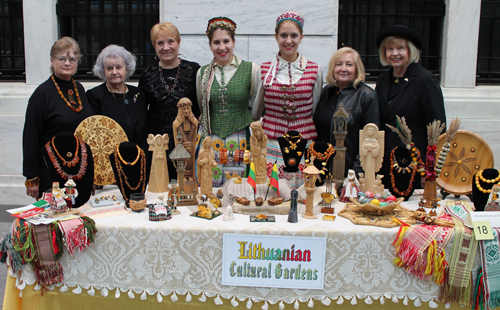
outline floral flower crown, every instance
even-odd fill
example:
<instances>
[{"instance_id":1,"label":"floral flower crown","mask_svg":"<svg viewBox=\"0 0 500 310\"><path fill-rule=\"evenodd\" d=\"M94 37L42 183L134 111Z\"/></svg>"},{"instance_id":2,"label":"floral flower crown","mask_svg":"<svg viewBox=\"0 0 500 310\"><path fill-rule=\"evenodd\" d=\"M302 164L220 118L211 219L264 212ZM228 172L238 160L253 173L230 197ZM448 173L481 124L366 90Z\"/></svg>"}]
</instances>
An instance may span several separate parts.
<instances>
[{"instance_id":1,"label":"floral flower crown","mask_svg":"<svg viewBox=\"0 0 500 310\"><path fill-rule=\"evenodd\" d=\"M225 28L233 33L235 32L236 27L236 23L232 20L226 17L214 17L208 21L208 24L206 32L208 36L210 31L218 27L222 27Z\"/></svg>"}]
</instances>

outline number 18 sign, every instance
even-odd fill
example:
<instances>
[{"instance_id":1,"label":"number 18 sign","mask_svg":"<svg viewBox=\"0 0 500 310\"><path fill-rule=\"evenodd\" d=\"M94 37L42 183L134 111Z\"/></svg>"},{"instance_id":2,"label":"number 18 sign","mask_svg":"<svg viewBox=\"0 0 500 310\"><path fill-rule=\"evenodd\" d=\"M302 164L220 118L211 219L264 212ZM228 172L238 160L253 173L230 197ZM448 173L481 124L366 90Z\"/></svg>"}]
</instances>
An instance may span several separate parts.
<instances>
[{"instance_id":1,"label":"number 18 sign","mask_svg":"<svg viewBox=\"0 0 500 310\"><path fill-rule=\"evenodd\" d=\"M492 227L500 227L500 212L490 211L486 211L484 212L471 212L465 221L465 225L471 228L473 228L476 240L489 240L493 239Z\"/></svg>"}]
</instances>

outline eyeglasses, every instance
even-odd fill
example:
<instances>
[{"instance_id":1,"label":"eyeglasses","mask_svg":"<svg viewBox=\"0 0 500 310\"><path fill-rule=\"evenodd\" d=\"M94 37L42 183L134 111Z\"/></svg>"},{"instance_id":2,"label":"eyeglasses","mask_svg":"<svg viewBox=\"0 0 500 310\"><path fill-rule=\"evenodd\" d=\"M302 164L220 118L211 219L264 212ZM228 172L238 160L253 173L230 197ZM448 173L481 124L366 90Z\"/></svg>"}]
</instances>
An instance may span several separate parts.
<instances>
[{"instance_id":1,"label":"eyeglasses","mask_svg":"<svg viewBox=\"0 0 500 310\"><path fill-rule=\"evenodd\" d=\"M55 58L58 62L63 63L67 63L65 62L69 60L70 63L73 64L77 63L78 59L74 58L70 58L68 59L67 57L61 56L63 57L57 57Z\"/></svg>"}]
</instances>

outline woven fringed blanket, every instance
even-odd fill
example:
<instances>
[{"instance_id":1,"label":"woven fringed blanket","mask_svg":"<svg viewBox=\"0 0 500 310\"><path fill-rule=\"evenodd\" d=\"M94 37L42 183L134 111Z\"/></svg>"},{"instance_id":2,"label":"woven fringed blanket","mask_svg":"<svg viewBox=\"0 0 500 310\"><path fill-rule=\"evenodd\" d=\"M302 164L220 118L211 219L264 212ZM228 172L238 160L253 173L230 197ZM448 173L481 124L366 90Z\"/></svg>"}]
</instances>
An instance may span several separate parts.
<instances>
[{"instance_id":1,"label":"woven fringed blanket","mask_svg":"<svg viewBox=\"0 0 500 310\"><path fill-rule=\"evenodd\" d=\"M493 238L492 240L481 240L479 243L482 262L482 267L480 270L478 277L478 283L474 300L473 309L491 309L500 308L500 228L492 228Z\"/></svg>"},{"instance_id":2,"label":"woven fringed blanket","mask_svg":"<svg viewBox=\"0 0 500 310\"><path fill-rule=\"evenodd\" d=\"M441 287L439 300L442 302L453 302L461 305L472 306L472 267L476 254L478 243L473 234L473 230L463 225L464 222L472 208L469 201L460 200L462 201L447 201L446 212L451 215L455 226L455 231L451 253L449 255L449 265L446 273L444 285Z\"/></svg>"},{"instance_id":3,"label":"woven fringed blanket","mask_svg":"<svg viewBox=\"0 0 500 310\"><path fill-rule=\"evenodd\" d=\"M453 228L443 227L432 225L409 225L402 222L398 222L402 225L394 242L396 258L394 260L394 264L400 267L405 268L407 272L416 276L423 280L431 280L438 284L442 284L444 280L447 263L445 259L445 253L444 249L452 237ZM440 219L451 220L451 218L445 213Z\"/></svg>"},{"instance_id":4,"label":"woven fringed blanket","mask_svg":"<svg viewBox=\"0 0 500 310\"><path fill-rule=\"evenodd\" d=\"M59 262L55 258L55 251L59 250L57 246L54 245L53 240L53 236L51 226L53 225L47 225L41 224L33 226L34 243L36 248L36 257L33 261L35 272L37 279L37 283L43 286L47 286L61 282L64 278L63 273L63 269Z\"/></svg>"}]
</instances>

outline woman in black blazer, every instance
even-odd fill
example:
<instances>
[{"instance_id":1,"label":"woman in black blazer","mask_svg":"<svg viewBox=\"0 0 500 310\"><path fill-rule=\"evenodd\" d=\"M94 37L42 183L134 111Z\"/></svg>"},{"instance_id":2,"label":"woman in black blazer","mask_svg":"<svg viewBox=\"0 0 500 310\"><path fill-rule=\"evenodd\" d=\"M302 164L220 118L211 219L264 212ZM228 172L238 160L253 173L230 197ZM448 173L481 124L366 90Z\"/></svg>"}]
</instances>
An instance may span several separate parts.
<instances>
[{"instance_id":1,"label":"woman in black blazer","mask_svg":"<svg viewBox=\"0 0 500 310\"><path fill-rule=\"evenodd\" d=\"M390 174L390 153L396 146L405 147L399 137L386 124L396 126L396 116L405 117L408 126L412 134L412 139L421 154L424 164L427 146L427 131L426 126L434 120L439 120L445 125L446 118L443 95L437 79L432 73L421 67L418 63L423 42L421 34L415 30L401 25L397 25L381 29L377 34L376 43L379 48L380 60L382 64L391 66L390 70L378 78L376 88L380 110L382 128L385 132L385 140L384 163L381 173L385 175L384 180L386 188L390 188L391 181ZM414 188L421 188L421 182L420 177L415 177Z\"/></svg>"}]
</instances>

